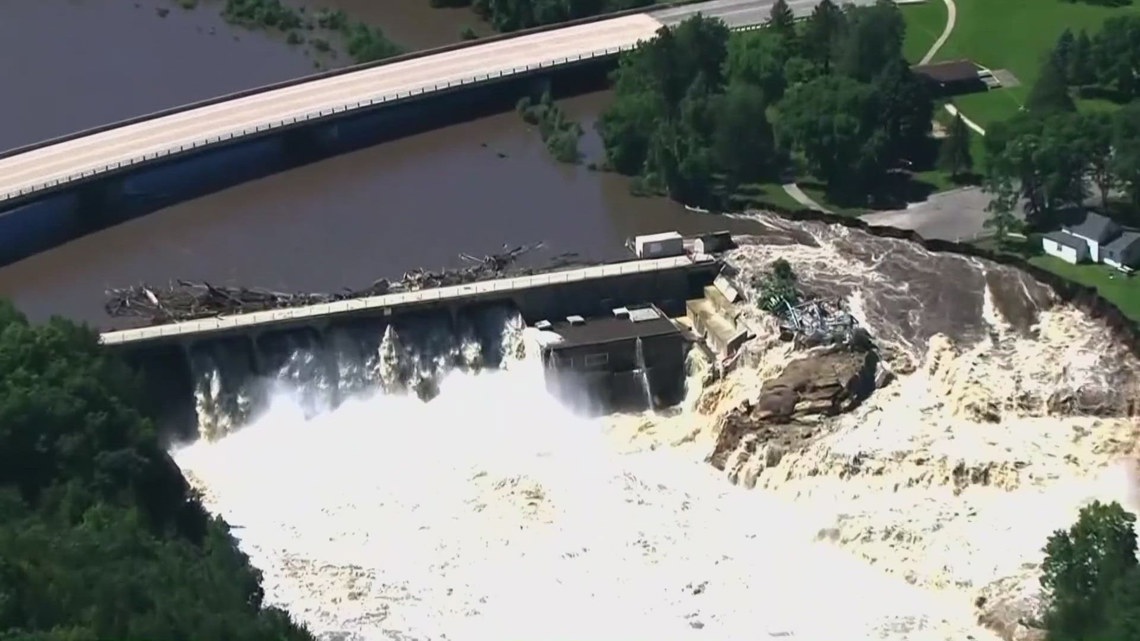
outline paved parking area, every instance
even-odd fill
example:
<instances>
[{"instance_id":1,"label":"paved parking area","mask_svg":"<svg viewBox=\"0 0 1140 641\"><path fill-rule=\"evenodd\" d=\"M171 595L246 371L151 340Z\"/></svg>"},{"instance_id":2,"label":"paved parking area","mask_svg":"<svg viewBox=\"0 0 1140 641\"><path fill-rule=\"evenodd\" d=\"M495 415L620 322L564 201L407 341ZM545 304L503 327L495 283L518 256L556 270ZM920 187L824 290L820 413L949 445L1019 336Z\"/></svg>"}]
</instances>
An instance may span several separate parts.
<instances>
[{"instance_id":1,"label":"paved parking area","mask_svg":"<svg viewBox=\"0 0 1140 641\"><path fill-rule=\"evenodd\" d=\"M925 202L912 204L908 209L865 214L859 218L870 224L914 230L924 237L956 241L973 240L985 234L984 222L989 216L985 209L991 198L978 187L966 187L933 195Z\"/></svg>"}]
</instances>

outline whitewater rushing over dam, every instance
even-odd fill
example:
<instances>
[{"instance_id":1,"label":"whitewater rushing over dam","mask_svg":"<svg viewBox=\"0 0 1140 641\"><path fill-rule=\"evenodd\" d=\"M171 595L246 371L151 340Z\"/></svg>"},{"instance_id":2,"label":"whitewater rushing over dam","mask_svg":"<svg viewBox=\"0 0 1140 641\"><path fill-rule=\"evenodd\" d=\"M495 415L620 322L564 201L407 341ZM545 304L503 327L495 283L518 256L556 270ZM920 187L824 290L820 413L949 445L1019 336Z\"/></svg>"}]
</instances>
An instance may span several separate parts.
<instances>
[{"instance_id":1,"label":"whitewater rushing over dam","mask_svg":"<svg viewBox=\"0 0 1140 641\"><path fill-rule=\"evenodd\" d=\"M268 595L326 639L719 639L793 638L829 641L838 638L924 638L922 630L969 620L966 610L886 576L825 545L810 543L819 524L790 506L724 484L709 468L667 450L621 455L612 449L605 420L581 417L548 394L534 350L534 330L528 330L522 357L495 371L452 371L439 381L438 394L428 402L408 393L378 391L345 401L334 410L306 418L304 395L281 388L262 417L213 443L204 439L176 451L176 460L205 493L206 503L233 524L243 547L265 574ZM874 603L851 598L852 594L876 594Z\"/></svg>"},{"instance_id":2,"label":"whitewater rushing over dam","mask_svg":"<svg viewBox=\"0 0 1140 641\"><path fill-rule=\"evenodd\" d=\"M886 369L870 397L846 413L772 426L743 408L779 379L786 390L819 383L788 376L812 372L814 354L781 341L776 323L752 307L745 314L756 333L729 374L710 383L694 357L686 401L676 408L635 414L590 415L572 395L551 396L537 348L544 338L507 312L473 324L478 330L386 329L341 336L333 357L304 345L272 350L274 380L226 384L225 349L197 363L199 436L172 453L210 509L226 519L264 578L268 602L283 606L323 639L614 641L624 639L990 641L998 637L977 622L1010 631L1033 614L1041 549L1050 531L1070 525L1080 504L1092 498L1134 503L1134 479L1113 465L1138 453L1140 368L1103 323L1057 301L1049 289L1016 269L837 227L761 217L769 232L742 240L728 258L743 289L779 257L789 261L807 291L843 301L872 336Z\"/></svg>"}]
</instances>

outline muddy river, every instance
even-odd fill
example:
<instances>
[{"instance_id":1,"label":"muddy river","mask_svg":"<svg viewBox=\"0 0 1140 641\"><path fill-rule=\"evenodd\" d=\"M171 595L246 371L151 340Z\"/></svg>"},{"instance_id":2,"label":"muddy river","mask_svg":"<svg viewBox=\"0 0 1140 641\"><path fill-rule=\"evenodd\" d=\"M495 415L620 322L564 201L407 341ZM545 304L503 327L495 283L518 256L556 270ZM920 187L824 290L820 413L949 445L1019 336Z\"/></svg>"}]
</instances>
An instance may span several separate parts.
<instances>
[{"instance_id":1,"label":"muddy river","mask_svg":"<svg viewBox=\"0 0 1140 641\"><path fill-rule=\"evenodd\" d=\"M511 112L398 140L252 182L151 214L0 269L0 291L36 319L59 313L103 327L112 326L102 312L103 289L144 281L160 283L179 278L289 289L322 290L361 285L417 266L434 267L457 264L460 251L483 255L504 245L545 241L551 250L607 259L621 254L623 241L633 234L669 230L755 229L753 225L689 212L666 200L631 197L625 179L551 161L536 132ZM19 100L0 106L10 127L0 129L0 147L9 148L139 114L313 72L312 54L265 34L228 26L219 16L217 4L206 3L191 11L157 0L130 3L100 0L18 0L12 17L0 24L0 79ZM460 28L476 21L466 10L430 10L425 0L373 4L357 0L324 0L384 29L393 40L411 48L435 46L457 39ZM566 101L567 109L586 126L581 148L589 159L602 152L592 124L610 96L599 92ZM36 46L50 38L54 47Z\"/></svg>"}]
</instances>

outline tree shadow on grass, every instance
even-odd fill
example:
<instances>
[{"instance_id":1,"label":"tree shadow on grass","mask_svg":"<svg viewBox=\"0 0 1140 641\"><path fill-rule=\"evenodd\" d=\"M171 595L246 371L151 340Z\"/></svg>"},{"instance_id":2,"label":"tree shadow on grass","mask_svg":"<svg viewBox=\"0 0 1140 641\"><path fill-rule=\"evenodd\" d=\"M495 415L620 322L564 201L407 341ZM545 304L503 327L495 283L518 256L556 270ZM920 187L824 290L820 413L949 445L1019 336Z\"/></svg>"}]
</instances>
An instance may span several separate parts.
<instances>
[{"instance_id":1,"label":"tree shadow on grass","mask_svg":"<svg viewBox=\"0 0 1140 641\"><path fill-rule=\"evenodd\" d=\"M926 200L929 196L937 191L937 185L918 178L910 172L898 170L888 173L870 192L861 194L827 194L828 201L837 207L844 209L892 210L906 208L909 204ZM826 185L818 182L804 181L799 184L806 191L827 193Z\"/></svg>"},{"instance_id":2,"label":"tree shadow on grass","mask_svg":"<svg viewBox=\"0 0 1140 641\"><path fill-rule=\"evenodd\" d=\"M1130 102L1131 98L1121 92L1111 88L1095 86L1086 86L1078 89L1078 96L1083 99L1092 100L1101 100L1118 105L1124 105Z\"/></svg>"},{"instance_id":3,"label":"tree shadow on grass","mask_svg":"<svg viewBox=\"0 0 1140 641\"><path fill-rule=\"evenodd\" d=\"M787 195L780 186L767 184L752 183L741 185L730 195L725 199L727 208L731 210L740 210L752 208L761 209L766 209L774 207L781 208L795 208Z\"/></svg>"}]
</instances>

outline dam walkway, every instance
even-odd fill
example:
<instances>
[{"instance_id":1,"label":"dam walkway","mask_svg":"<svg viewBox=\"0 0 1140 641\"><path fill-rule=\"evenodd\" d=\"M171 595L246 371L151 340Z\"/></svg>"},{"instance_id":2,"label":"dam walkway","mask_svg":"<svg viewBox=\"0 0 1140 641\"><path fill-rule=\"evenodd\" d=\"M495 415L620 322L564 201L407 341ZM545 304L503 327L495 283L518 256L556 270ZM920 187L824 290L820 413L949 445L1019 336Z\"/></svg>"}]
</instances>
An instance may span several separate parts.
<instances>
[{"instance_id":1,"label":"dam walkway","mask_svg":"<svg viewBox=\"0 0 1140 641\"><path fill-rule=\"evenodd\" d=\"M521 307L552 312L567 306L596 307L601 300L649 297L664 290L684 300L687 275L694 272L707 273L709 282L719 268L718 260L706 255L683 255L663 258L637 260L450 286L348 300L324 304L186 321L141 328L106 332L100 338L103 346L133 346L151 343L187 342L228 333L252 333L273 328L316 324L333 318L385 317L422 310L461 307L469 304L511 302ZM661 279L668 279L668 285L660 284Z\"/></svg>"}]
</instances>

